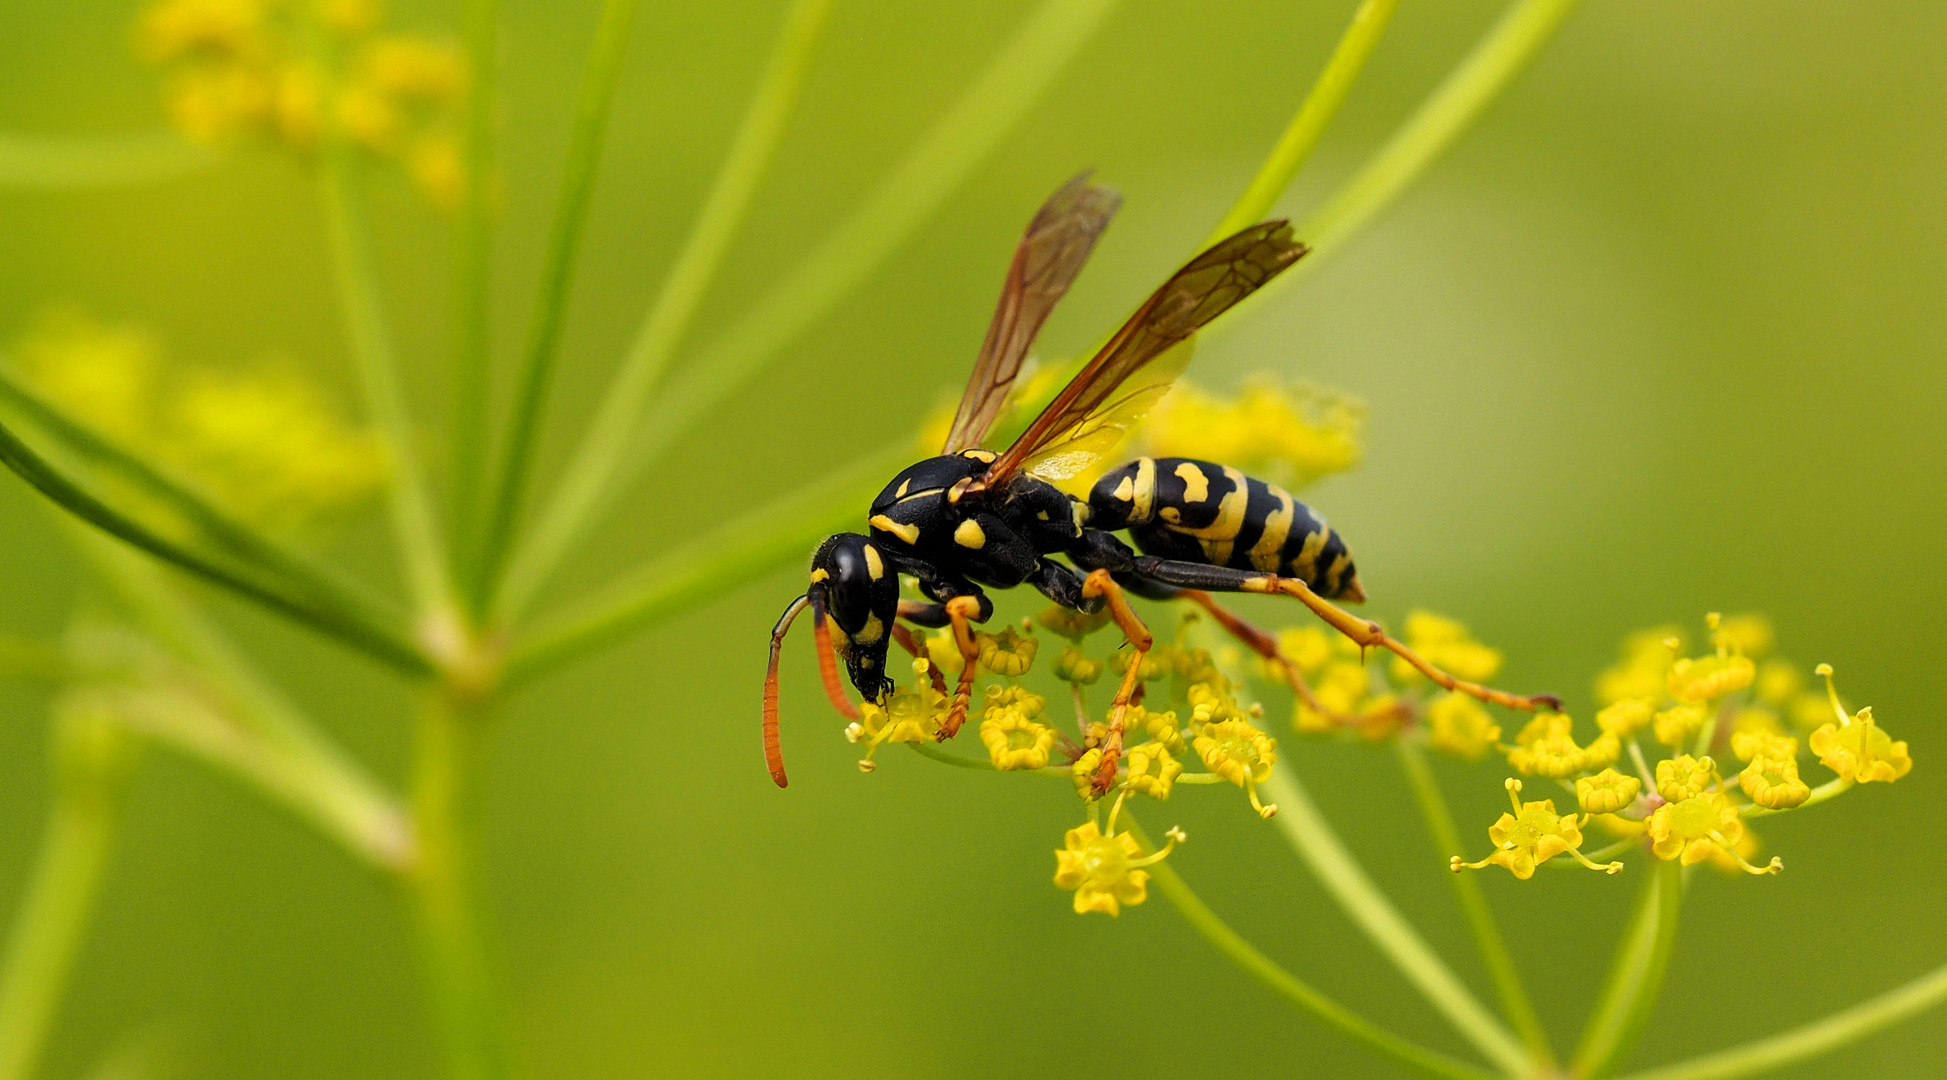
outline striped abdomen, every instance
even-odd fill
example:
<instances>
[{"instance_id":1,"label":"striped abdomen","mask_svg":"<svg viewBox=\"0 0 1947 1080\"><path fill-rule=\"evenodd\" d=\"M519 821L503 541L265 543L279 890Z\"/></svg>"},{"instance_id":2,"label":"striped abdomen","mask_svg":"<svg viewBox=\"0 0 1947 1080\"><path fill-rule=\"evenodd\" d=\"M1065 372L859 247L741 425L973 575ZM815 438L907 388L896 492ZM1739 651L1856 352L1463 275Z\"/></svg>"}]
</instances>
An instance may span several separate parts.
<instances>
[{"instance_id":1,"label":"striped abdomen","mask_svg":"<svg viewBox=\"0 0 1947 1080\"><path fill-rule=\"evenodd\" d=\"M1363 599L1353 561L1340 537L1315 512L1278 487L1216 463L1181 458L1141 458L1106 473L1090 491L1091 528L1127 529L1139 550L1154 556L1297 578L1326 598Z\"/></svg>"}]
</instances>

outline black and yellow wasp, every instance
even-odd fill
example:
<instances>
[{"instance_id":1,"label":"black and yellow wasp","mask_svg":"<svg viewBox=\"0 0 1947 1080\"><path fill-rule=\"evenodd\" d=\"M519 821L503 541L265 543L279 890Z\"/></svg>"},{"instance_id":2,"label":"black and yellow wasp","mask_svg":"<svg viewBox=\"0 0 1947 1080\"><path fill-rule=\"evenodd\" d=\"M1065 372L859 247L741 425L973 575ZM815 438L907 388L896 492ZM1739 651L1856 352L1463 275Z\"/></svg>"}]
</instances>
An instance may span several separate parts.
<instances>
[{"instance_id":1,"label":"black and yellow wasp","mask_svg":"<svg viewBox=\"0 0 1947 1080\"><path fill-rule=\"evenodd\" d=\"M1082 175L1055 193L1037 212L1015 252L998 306L941 452L895 475L868 509L869 536L846 532L825 539L813 557L808 591L789 605L773 631L764 698L764 746L777 785L787 784L777 729L777 670L782 641L798 613L811 608L825 687L840 711L857 716L839 682L833 653L844 660L853 685L868 701L883 701L894 687L886 672L889 644L913 642L897 619L928 627L948 626L966 662L938 737L950 739L965 720L977 667L971 624L988 620L994 607L985 590L1030 585L1064 608L1094 612L1106 605L1132 648L1146 653L1153 640L1124 595L1197 602L1260 654L1276 658L1273 639L1213 604L1209 591L1290 594L1361 646L1390 648L1445 688L1520 709L1559 708L1552 696L1519 697L1451 678L1371 624L1330 603L1366 599L1357 571L1341 537L1317 514L1281 489L1221 464L1177 458L1139 458L1101 475L1084 501L1050 483L1077 475L1102 458L1165 391L1187 360L1197 331L1308 253L1283 220L1256 224L1212 245L1165 281L1004 452L980 448L1020 374L1038 330L1078 273L1121 198ZM1094 789L1106 792L1117 774L1124 712L1139 690L1138 664L1131 663L1114 699ZM926 602L899 599L900 575L913 578ZM1135 550L1113 534L1126 530Z\"/></svg>"}]
</instances>

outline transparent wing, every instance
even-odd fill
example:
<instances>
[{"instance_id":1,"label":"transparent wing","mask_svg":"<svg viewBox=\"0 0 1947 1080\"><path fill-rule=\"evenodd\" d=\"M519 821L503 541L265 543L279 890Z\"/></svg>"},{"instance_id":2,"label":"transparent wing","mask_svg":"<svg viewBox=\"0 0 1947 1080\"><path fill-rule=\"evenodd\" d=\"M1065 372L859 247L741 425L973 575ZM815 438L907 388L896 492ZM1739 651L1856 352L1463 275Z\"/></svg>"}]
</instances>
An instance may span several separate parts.
<instances>
[{"instance_id":1,"label":"transparent wing","mask_svg":"<svg viewBox=\"0 0 1947 1080\"><path fill-rule=\"evenodd\" d=\"M1115 190L1088 184L1088 172L1073 178L1045 202L1031 222L1015 252L997 308L941 452L949 455L979 445L1000 412L1042 325L1078 273L1121 202Z\"/></svg>"},{"instance_id":2,"label":"transparent wing","mask_svg":"<svg viewBox=\"0 0 1947 1080\"><path fill-rule=\"evenodd\" d=\"M1057 479L1076 474L1112 450L1122 435L1163 393L1188 360L1194 333L1283 271L1310 249L1293 239L1287 222L1273 221L1251 226L1214 245L1185 265L1151 296L991 467L977 486L993 486L1019 470Z\"/></svg>"}]
</instances>

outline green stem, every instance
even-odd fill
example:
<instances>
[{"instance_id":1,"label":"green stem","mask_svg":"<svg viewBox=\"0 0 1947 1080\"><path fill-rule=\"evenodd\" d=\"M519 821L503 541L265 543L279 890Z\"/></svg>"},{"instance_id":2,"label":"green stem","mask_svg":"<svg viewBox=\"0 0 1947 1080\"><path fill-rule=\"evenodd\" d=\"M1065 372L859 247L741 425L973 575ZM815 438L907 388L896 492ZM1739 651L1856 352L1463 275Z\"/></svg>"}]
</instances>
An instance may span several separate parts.
<instances>
[{"instance_id":1,"label":"green stem","mask_svg":"<svg viewBox=\"0 0 1947 1080\"><path fill-rule=\"evenodd\" d=\"M557 362L568 298L616 88L637 7L637 0L605 0L581 87L551 233L515 395L503 457L480 543L479 565L467 594L471 612L478 618L489 610L525 494L540 427Z\"/></svg>"},{"instance_id":2,"label":"green stem","mask_svg":"<svg viewBox=\"0 0 1947 1080\"><path fill-rule=\"evenodd\" d=\"M415 644L386 627L369 625L347 613L325 608L310 599L283 591L287 587L263 582L247 572L226 565L165 538L85 491L25 444L5 425L0 423L0 461L61 508L97 528L156 557L239 593L293 620L410 673L425 673L431 666Z\"/></svg>"},{"instance_id":3,"label":"green stem","mask_svg":"<svg viewBox=\"0 0 1947 1080\"><path fill-rule=\"evenodd\" d=\"M237 557L264 570L320 606L341 612L348 618L378 627L395 624L402 616L381 597L356 580L232 516L144 458L126 450L74 420L0 370L0 402L24 415L34 425L95 465L118 474L181 515L185 522Z\"/></svg>"},{"instance_id":4,"label":"green stem","mask_svg":"<svg viewBox=\"0 0 1947 1080\"><path fill-rule=\"evenodd\" d=\"M1602 995L1584 1033L1573 1064L1573 1074L1581 1080L1593 1080L1610 1070L1627 1050L1649 1014L1661 986L1676 935L1683 888L1683 869L1677 861L1656 860L1629 928L1620 946Z\"/></svg>"},{"instance_id":5,"label":"green stem","mask_svg":"<svg viewBox=\"0 0 1947 1080\"><path fill-rule=\"evenodd\" d=\"M530 602L621 489L716 408L741 391L791 342L853 291L934 212L1040 98L1121 0L1044 0L1013 39L998 53L912 151L865 197L857 210L734 323L735 327L692 359L636 424L635 442L599 489L563 489L551 498L512 562L504 599L506 612L517 616Z\"/></svg>"},{"instance_id":6,"label":"green stem","mask_svg":"<svg viewBox=\"0 0 1947 1080\"><path fill-rule=\"evenodd\" d=\"M762 77L705 202L667 278L642 323L593 420L559 480L552 487L550 515L562 507L585 508L596 503L638 436L643 412L730 248L801 94L809 63L829 16L832 0L794 0ZM525 601L527 585L517 585L516 605Z\"/></svg>"},{"instance_id":7,"label":"green stem","mask_svg":"<svg viewBox=\"0 0 1947 1080\"><path fill-rule=\"evenodd\" d=\"M1299 223L1296 235L1313 247L1315 253L1240 304L1239 311L1263 305L1340 248L1410 186L1467 129L1537 53L1577 5L1577 0L1518 0L1383 147L1334 193L1327 202ZM1235 311L1224 322L1233 327L1244 322Z\"/></svg>"},{"instance_id":8,"label":"green stem","mask_svg":"<svg viewBox=\"0 0 1947 1080\"><path fill-rule=\"evenodd\" d=\"M33 1076L91 916L122 811L126 782L126 763L111 764L78 743L74 724L56 723L56 747L61 758L53 806L40 849L12 923L0 969L0 1080L29 1080ZM115 737L111 732L86 732L91 739Z\"/></svg>"},{"instance_id":9,"label":"green stem","mask_svg":"<svg viewBox=\"0 0 1947 1080\"><path fill-rule=\"evenodd\" d=\"M16 133L0 133L0 186L54 189L133 185L169 179L206 168L221 160L221 153L188 142L173 131L157 131L105 136L29 136Z\"/></svg>"},{"instance_id":10,"label":"green stem","mask_svg":"<svg viewBox=\"0 0 1947 1080\"><path fill-rule=\"evenodd\" d=\"M497 119L497 49L499 0L465 0L463 19L470 80L465 107L465 162L453 236L454 313L448 465L452 477L447 520L453 523L455 588L473 575L477 553L464 549L473 533L467 526L481 513L480 501L490 450L488 440L492 215L489 195L495 168L494 137Z\"/></svg>"},{"instance_id":11,"label":"green stem","mask_svg":"<svg viewBox=\"0 0 1947 1080\"><path fill-rule=\"evenodd\" d=\"M1488 1059L1509 1076L1525 1076L1533 1065L1517 1037L1484 1007L1408 923L1354 859L1288 767L1275 770L1258 788L1276 802L1279 811L1274 820L1290 843L1347 915L1450 1024Z\"/></svg>"},{"instance_id":12,"label":"green stem","mask_svg":"<svg viewBox=\"0 0 1947 1080\"><path fill-rule=\"evenodd\" d=\"M323 150L320 175L323 210L348 346L376 431L383 442L393 470L388 488L394 531L418 611L424 617L443 618L450 608L447 577L442 567L442 546L434 518L385 320L366 223L353 183L354 152L341 133L329 133Z\"/></svg>"},{"instance_id":13,"label":"green stem","mask_svg":"<svg viewBox=\"0 0 1947 1080\"><path fill-rule=\"evenodd\" d=\"M1504 1012L1536 1060L1551 1068L1555 1065L1555 1054L1475 876L1468 874L1448 874L1457 900L1475 937L1480 956L1496 987ZM1438 854L1446 858L1464 850L1453 816L1419 742L1409 736L1394 739L1398 757L1412 787Z\"/></svg>"},{"instance_id":14,"label":"green stem","mask_svg":"<svg viewBox=\"0 0 1947 1080\"><path fill-rule=\"evenodd\" d=\"M517 640L506 661L503 686L520 682L563 662L579 657L793 560L801 560L824 537L856 520L858 511L884 484L884 478L912 459L911 445L901 442L816 486L737 520L623 576L605 595Z\"/></svg>"},{"instance_id":15,"label":"green stem","mask_svg":"<svg viewBox=\"0 0 1947 1080\"><path fill-rule=\"evenodd\" d=\"M1254 179L1206 240L1206 247L1262 219L1307 160L1369 58L1397 6L1398 0L1363 0L1322 72Z\"/></svg>"},{"instance_id":16,"label":"green stem","mask_svg":"<svg viewBox=\"0 0 1947 1080\"><path fill-rule=\"evenodd\" d=\"M1147 867L1156 886L1200 935L1236 966L1272 992L1349 1037L1398 1062L1434 1076L1460 1080L1490 1080L1497 1074L1403 1039L1339 1004L1277 964L1231 928L1200 898L1166 860ZM1147 853L1156 850L1125 809L1122 818Z\"/></svg>"},{"instance_id":17,"label":"green stem","mask_svg":"<svg viewBox=\"0 0 1947 1080\"><path fill-rule=\"evenodd\" d=\"M1947 999L1947 964L1889 992L1822 1019L1770 1037L1689 1060L1628 1075L1624 1080L1721 1080L1750 1075L1824 1054L1909 1018Z\"/></svg>"},{"instance_id":18,"label":"green stem","mask_svg":"<svg viewBox=\"0 0 1947 1080\"><path fill-rule=\"evenodd\" d=\"M473 784L484 718L438 695L429 695L419 712L411 797L420 839L420 860L407 885L416 909L422 958L433 1012L451 1080L504 1080L516 1074L486 951L475 894L475 815Z\"/></svg>"}]
</instances>

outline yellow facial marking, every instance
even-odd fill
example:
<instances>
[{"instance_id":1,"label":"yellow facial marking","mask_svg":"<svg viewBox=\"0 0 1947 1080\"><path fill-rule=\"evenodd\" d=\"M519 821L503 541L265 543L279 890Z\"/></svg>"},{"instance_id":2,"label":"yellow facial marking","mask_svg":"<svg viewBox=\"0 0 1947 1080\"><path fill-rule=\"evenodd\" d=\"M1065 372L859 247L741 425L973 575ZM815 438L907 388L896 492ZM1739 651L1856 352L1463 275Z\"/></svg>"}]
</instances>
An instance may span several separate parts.
<instances>
[{"instance_id":1,"label":"yellow facial marking","mask_svg":"<svg viewBox=\"0 0 1947 1080\"><path fill-rule=\"evenodd\" d=\"M908 544L916 543L921 531L917 525L897 522L884 514L871 516L868 523L874 528L882 530L895 536Z\"/></svg>"},{"instance_id":2,"label":"yellow facial marking","mask_svg":"<svg viewBox=\"0 0 1947 1080\"><path fill-rule=\"evenodd\" d=\"M1178 465L1174 471L1175 475L1185 483L1185 491L1184 498L1190 502L1202 502L1209 497L1209 485L1207 477L1199 467L1189 462L1185 462Z\"/></svg>"},{"instance_id":3,"label":"yellow facial marking","mask_svg":"<svg viewBox=\"0 0 1947 1080\"><path fill-rule=\"evenodd\" d=\"M1156 469L1154 460L1147 457L1138 459L1134 487L1131 520L1135 522L1142 522L1150 520L1154 499Z\"/></svg>"},{"instance_id":4,"label":"yellow facial marking","mask_svg":"<svg viewBox=\"0 0 1947 1080\"><path fill-rule=\"evenodd\" d=\"M876 581L883 579L885 569L883 561L875 546L865 545L865 559L871 580Z\"/></svg>"},{"instance_id":5,"label":"yellow facial marking","mask_svg":"<svg viewBox=\"0 0 1947 1080\"><path fill-rule=\"evenodd\" d=\"M983 529L975 519L970 518L961 522L954 532L954 541L962 547L978 550L984 547L986 539Z\"/></svg>"},{"instance_id":6,"label":"yellow facial marking","mask_svg":"<svg viewBox=\"0 0 1947 1080\"><path fill-rule=\"evenodd\" d=\"M819 568L812 571L810 575L810 581L815 584L825 581L829 579L829 574L826 570Z\"/></svg>"},{"instance_id":7,"label":"yellow facial marking","mask_svg":"<svg viewBox=\"0 0 1947 1080\"><path fill-rule=\"evenodd\" d=\"M867 645L875 644L882 639L885 633L885 626L877 615L870 615L862 628L854 637L859 643Z\"/></svg>"},{"instance_id":8,"label":"yellow facial marking","mask_svg":"<svg viewBox=\"0 0 1947 1080\"><path fill-rule=\"evenodd\" d=\"M1275 573L1280 567L1283 548L1295 516L1295 506L1293 498L1281 489L1273 487L1270 491L1279 498L1279 506L1267 516L1261 536L1249 551L1251 566L1257 570Z\"/></svg>"}]
</instances>

